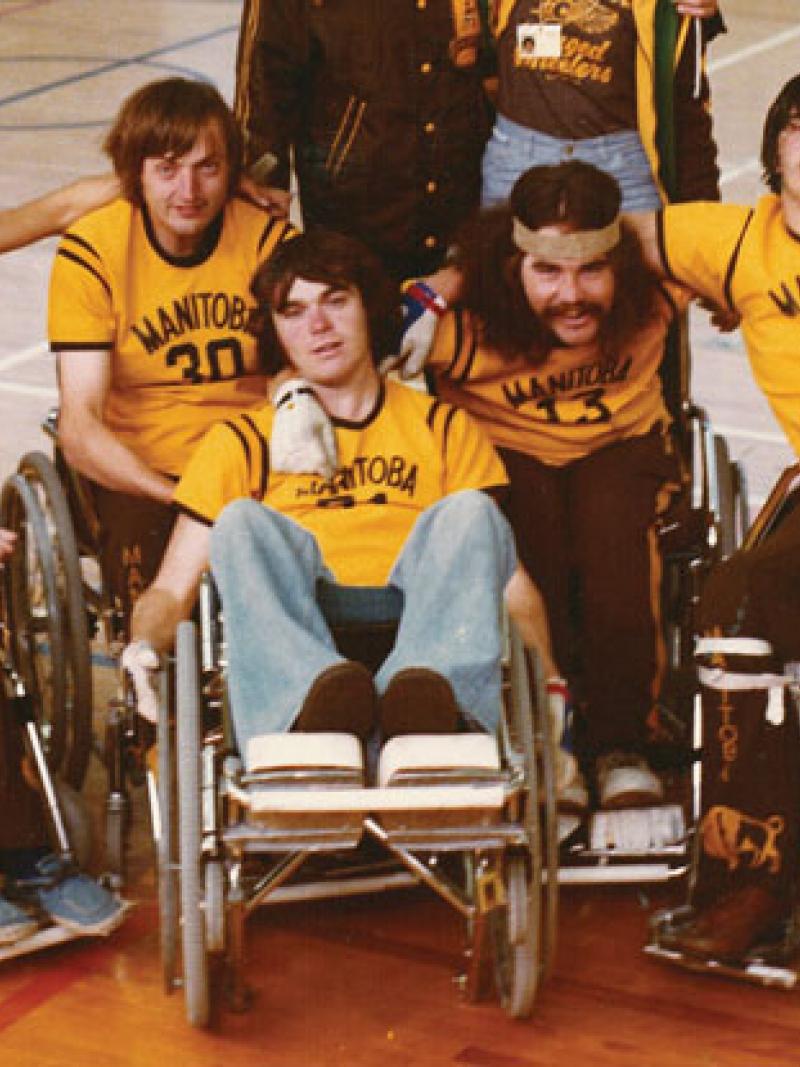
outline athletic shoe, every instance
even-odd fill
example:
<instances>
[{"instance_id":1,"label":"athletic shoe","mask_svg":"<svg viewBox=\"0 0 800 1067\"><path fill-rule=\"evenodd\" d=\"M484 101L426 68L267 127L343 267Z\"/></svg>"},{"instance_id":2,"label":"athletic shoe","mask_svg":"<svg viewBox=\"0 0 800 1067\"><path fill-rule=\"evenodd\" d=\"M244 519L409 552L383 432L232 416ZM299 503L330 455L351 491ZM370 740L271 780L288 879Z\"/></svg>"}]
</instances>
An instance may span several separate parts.
<instances>
[{"instance_id":1,"label":"athletic shoe","mask_svg":"<svg viewBox=\"0 0 800 1067\"><path fill-rule=\"evenodd\" d=\"M54 880L52 885L38 888L36 892L39 904L53 922L79 934L98 936L108 935L120 924L126 909L122 902L91 878L79 872L69 873L59 879L62 862L57 856L50 856L40 861L37 867L39 874L45 877L52 875Z\"/></svg>"},{"instance_id":2,"label":"athletic shoe","mask_svg":"<svg viewBox=\"0 0 800 1067\"><path fill-rule=\"evenodd\" d=\"M596 765L599 804L601 809L638 808L662 804L664 797L663 785L660 780L649 767L643 756L637 754L614 751L598 757Z\"/></svg>"},{"instance_id":3,"label":"athletic shoe","mask_svg":"<svg viewBox=\"0 0 800 1067\"><path fill-rule=\"evenodd\" d=\"M557 805L560 812L581 815L587 813L589 806L589 793L585 779L576 763L571 778L563 786L559 786L557 790Z\"/></svg>"},{"instance_id":4,"label":"athletic shoe","mask_svg":"<svg viewBox=\"0 0 800 1067\"><path fill-rule=\"evenodd\" d=\"M34 933L38 928L39 924L22 908L0 896L0 945L6 946L13 944Z\"/></svg>"}]
</instances>

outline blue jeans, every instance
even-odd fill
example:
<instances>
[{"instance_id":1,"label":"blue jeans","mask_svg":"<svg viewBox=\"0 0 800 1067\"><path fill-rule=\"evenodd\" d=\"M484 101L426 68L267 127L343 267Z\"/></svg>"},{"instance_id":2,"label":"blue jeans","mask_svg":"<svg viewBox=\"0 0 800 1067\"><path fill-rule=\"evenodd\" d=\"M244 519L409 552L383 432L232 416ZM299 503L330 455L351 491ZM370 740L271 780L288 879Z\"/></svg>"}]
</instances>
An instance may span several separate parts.
<instances>
[{"instance_id":1,"label":"blue jeans","mask_svg":"<svg viewBox=\"0 0 800 1067\"><path fill-rule=\"evenodd\" d=\"M397 672L411 666L431 668L449 679L462 713L471 725L494 732L500 716L501 611L503 592L517 564L512 529L491 499L480 491L467 490L446 497L420 514L393 567L387 586L356 599L367 602L367 618L380 617L385 606L392 612L403 598L395 645L374 678L379 695ZM227 506L217 520L211 534L211 565L222 599L228 653L231 708L237 743L242 752L251 736L290 729L312 684L322 671L341 660L317 595L321 583L340 589L324 563L315 538L293 520L255 501L240 498ZM364 610L357 609L357 621L364 621Z\"/></svg>"},{"instance_id":2,"label":"blue jeans","mask_svg":"<svg viewBox=\"0 0 800 1067\"><path fill-rule=\"evenodd\" d=\"M653 211L661 208L661 199L641 139L636 131L624 131L607 135L570 141L551 137L518 124L498 114L492 134L485 148L482 165L482 206L489 206L505 201L518 177L533 165L552 165L576 159L592 164L614 177L620 185L623 211Z\"/></svg>"}]
</instances>

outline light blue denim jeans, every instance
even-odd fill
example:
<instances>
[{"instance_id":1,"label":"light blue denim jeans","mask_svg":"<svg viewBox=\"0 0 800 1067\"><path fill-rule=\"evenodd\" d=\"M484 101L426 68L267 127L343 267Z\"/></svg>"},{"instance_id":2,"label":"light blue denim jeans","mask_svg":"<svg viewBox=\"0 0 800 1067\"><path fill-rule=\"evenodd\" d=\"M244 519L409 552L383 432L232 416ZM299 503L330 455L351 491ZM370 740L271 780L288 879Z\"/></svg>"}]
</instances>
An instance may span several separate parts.
<instances>
[{"instance_id":1,"label":"light blue denim jeans","mask_svg":"<svg viewBox=\"0 0 800 1067\"><path fill-rule=\"evenodd\" d=\"M402 603L395 646L375 676L377 693L383 693L392 677L405 667L420 666L437 671L449 680L463 714L471 725L491 732L497 728L500 712L501 611L503 592L517 564L512 530L492 500L481 491L467 490L446 497L420 514L393 567L388 585L354 601L367 605L366 617L373 619ZM218 517L211 535L211 567L222 598L228 654L231 710L238 747L243 751L250 736L289 730L312 683L322 671L341 660L318 599L320 583L336 583L324 563L315 538L293 520L253 500L240 499L228 505ZM364 621L363 606L354 620Z\"/></svg>"},{"instance_id":2,"label":"light blue denim jeans","mask_svg":"<svg viewBox=\"0 0 800 1067\"><path fill-rule=\"evenodd\" d=\"M507 199L518 177L533 165L552 165L576 159L592 164L613 176L620 185L623 211L652 211L660 209L661 201L641 139L636 131L625 131L597 137L574 140L565 140L551 137L518 124L498 114L493 131L485 150L482 163L482 206L491 206Z\"/></svg>"}]
</instances>

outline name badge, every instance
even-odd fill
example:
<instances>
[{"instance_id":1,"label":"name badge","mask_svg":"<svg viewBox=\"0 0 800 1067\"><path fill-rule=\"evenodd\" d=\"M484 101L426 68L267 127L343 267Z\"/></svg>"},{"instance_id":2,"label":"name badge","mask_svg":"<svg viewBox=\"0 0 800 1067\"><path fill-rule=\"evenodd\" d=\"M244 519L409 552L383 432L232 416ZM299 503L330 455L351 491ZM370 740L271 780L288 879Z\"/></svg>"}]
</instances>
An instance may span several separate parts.
<instances>
[{"instance_id":1,"label":"name badge","mask_svg":"<svg viewBox=\"0 0 800 1067\"><path fill-rule=\"evenodd\" d=\"M517 56L519 60L547 58L559 58L562 53L562 28L560 23L520 23L517 27Z\"/></svg>"}]
</instances>

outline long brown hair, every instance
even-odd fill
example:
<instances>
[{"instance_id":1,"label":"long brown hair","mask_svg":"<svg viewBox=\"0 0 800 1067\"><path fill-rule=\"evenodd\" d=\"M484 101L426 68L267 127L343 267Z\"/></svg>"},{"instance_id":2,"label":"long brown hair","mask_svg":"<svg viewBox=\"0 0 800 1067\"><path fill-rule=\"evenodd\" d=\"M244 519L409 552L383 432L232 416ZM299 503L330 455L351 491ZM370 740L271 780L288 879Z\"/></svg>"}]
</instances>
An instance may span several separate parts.
<instances>
[{"instance_id":1,"label":"long brown hair","mask_svg":"<svg viewBox=\"0 0 800 1067\"><path fill-rule=\"evenodd\" d=\"M778 157L778 140L781 133L789 124L792 119L800 117L800 75L796 75L785 84L771 105L766 116L762 139L761 158L764 179L771 191L777 194L781 192L781 180Z\"/></svg>"},{"instance_id":2,"label":"long brown hair","mask_svg":"<svg viewBox=\"0 0 800 1067\"><path fill-rule=\"evenodd\" d=\"M248 331L257 337L264 367L267 373L277 373L288 359L278 339L272 314L285 308L293 283L299 279L341 288L355 288L361 297L366 316L373 361L377 365L383 357L394 351L401 326L401 316L397 288L384 271L378 259L357 239L322 227L312 227L281 245L256 273L250 287L257 303L248 323Z\"/></svg>"},{"instance_id":3,"label":"long brown hair","mask_svg":"<svg viewBox=\"0 0 800 1067\"><path fill-rule=\"evenodd\" d=\"M531 309L522 287L521 266L524 255L512 241L512 222L515 217L532 230L562 222L577 231L604 228L618 216L621 197L616 180L598 169L577 160L563 164L530 168L517 181L506 204L483 211L460 235L458 261L463 273L462 303L477 315L482 341L511 360L523 356L535 365L542 362L555 343L552 334ZM633 336L650 321L654 312L658 281L646 268L638 239L623 221L621 241L607 255L617 281L612 309L601 324L600 343L604 351L610 353L629 343Z\"/></svg>"},{"instance_id":4,"label":"long brown hair","mask_svg":"<svg viewBox=\"0 0 800 1067\"><path fill-rule=\"evenodd\" d=\"M180 157L192 148L200 132L211 123L217 121L225 145L229 172L229 195L233 194L239 183L242 167L242 147L241 134L230 109L216 88L205 82L176 77L149 82L135 92L123 103L103 145L121 181L125 196L135 204L142 205L141 177L143 161L147 158L169 156Z\"/></svg>"}]
</instances>

